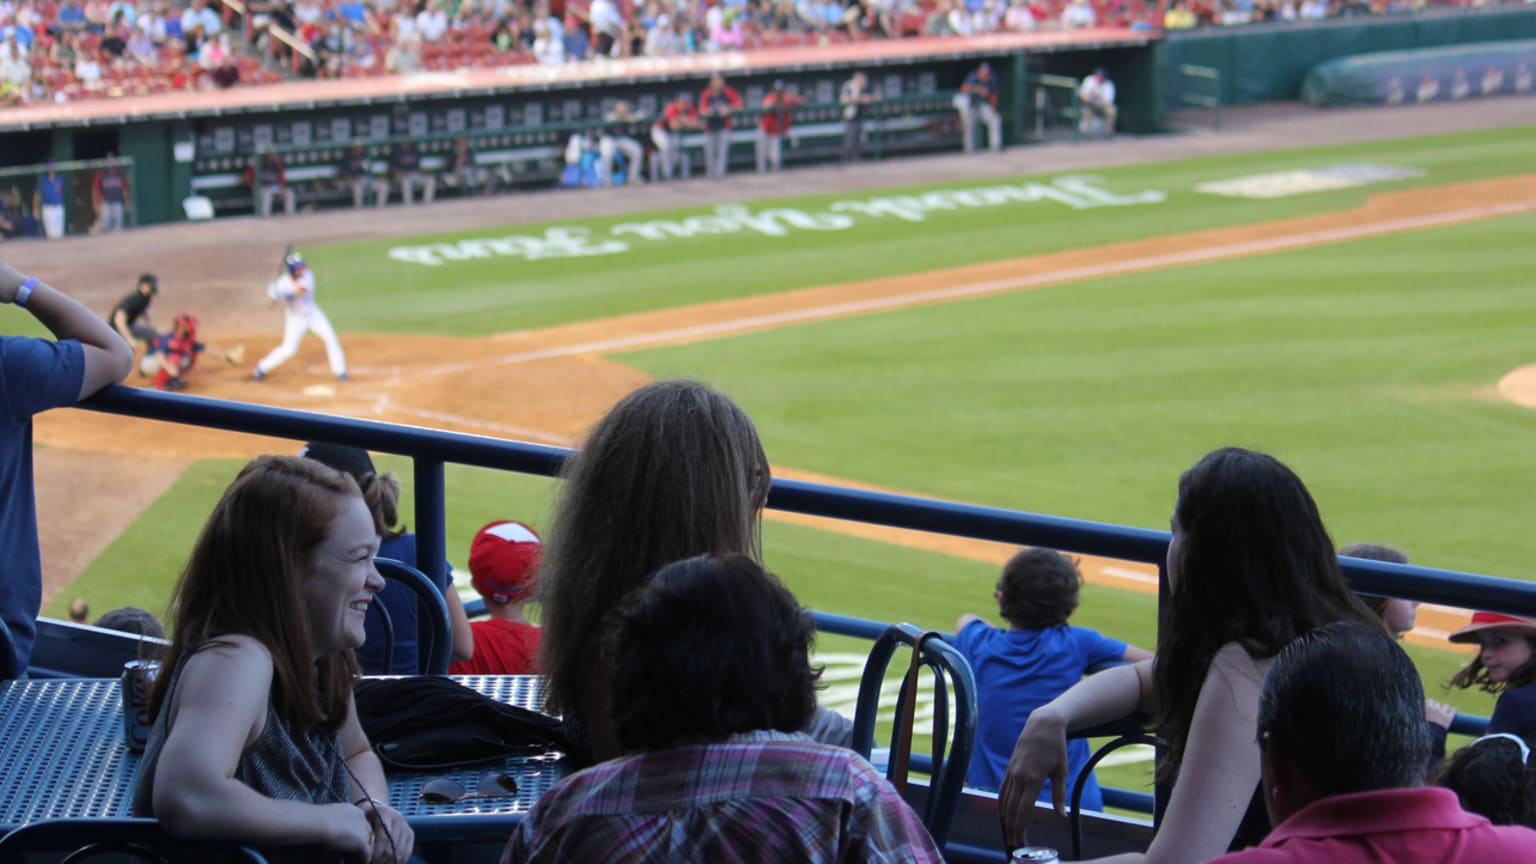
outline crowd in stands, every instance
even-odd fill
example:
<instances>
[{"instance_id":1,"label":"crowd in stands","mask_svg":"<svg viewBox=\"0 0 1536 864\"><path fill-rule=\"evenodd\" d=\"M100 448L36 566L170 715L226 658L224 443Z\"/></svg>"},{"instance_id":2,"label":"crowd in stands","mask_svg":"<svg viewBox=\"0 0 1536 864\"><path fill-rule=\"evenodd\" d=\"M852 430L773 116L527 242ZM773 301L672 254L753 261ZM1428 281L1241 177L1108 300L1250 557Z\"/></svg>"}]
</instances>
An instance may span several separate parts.
<instances>
[{"instance_id":1,"label":"crowd in stands","mask_svg":"<svg viewBox=\"0 0 1536 864\"><path fill-rule=\"evenodd\" d=\"M281 76L264 68L256 58L238 49L220 13L205 0L195 0L186 8L173 7L167 0L62 0L3 0L0 4L0 105L229 87L239 82L262 83L280 80Z\"/></svg>"}]
</instances>

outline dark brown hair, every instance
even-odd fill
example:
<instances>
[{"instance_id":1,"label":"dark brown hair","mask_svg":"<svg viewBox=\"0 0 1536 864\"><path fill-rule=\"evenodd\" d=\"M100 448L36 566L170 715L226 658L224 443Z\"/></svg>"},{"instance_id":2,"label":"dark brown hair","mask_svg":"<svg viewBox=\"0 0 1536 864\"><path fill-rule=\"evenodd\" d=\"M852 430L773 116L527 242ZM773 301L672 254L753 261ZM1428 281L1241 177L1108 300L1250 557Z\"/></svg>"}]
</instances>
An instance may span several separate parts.
<instances>
[{"instance_id":1,"label":"dark brown hair","mask_svg":"<svg viewBox=\"0 0 1536 864\"><path fill-rule=\"evenodd\" d=\"M1481 647L1468 663L1452 677L1446 686L1464 689L1476 686L1486 692L1495 694L1536 682L1536 637L1523 631L1509 634L1509 639L1524 638L1531 645L1532 657L1515 670L1503 682L1496 682L1491 679L1481 659Z\"/></svg>"},{"instance_id":2,"label":"dark brown hair","mask_svg":"<svg viewBox=\"0 0 1536 864\"><path fill-rule=\"evenodd\" d=\"M1082 576L1074 560L1052 549L1031 548L1016 553L1005 566L997 586L1000 613L1013 627L1021 629L1044 629L1065 624L1078 605Z\"/></svg>"},{"instance_id":3,"label":"dark brown hair","mask_svg":"<svg viewBox=\"0 0 1536 864\"><path fill-rule=\"evenodd\" d=\"M1338 553L1340 557L1349 557L1405 565L1410 562L1407 554L1393 547L1371 543L1354 543L1341 548ZM1392 598L1371 594L1357 594L1356 596L1375 614L1384 621L1388 604Z\"/></svg>"},{"instance_id":4,"label":"dark brown hair","mask_svg":"<svg viewBox=\"0 0 1536 864\"><path fill-rule=\"evenodd\" d=\"M301 598L301 576L311 555L328 534L346 496L360 496L353 478L314 460L293 456L261 456L245 466L218 502L198 538L174 592L170 614L175 634L149 701L152 717L162 708L171 674L182 658L227 635L242 634L256 640L267 649L273 661L272 703L285 722L303 731L335 731L344 723L357 666L352 651L337 652L312 660L308 615Z\"/></svg>"},{"instance_id":5,"label":"dark brown hair","mask_svg":"<svg viewBox=\"0 0 1536 864\"><path fill-rule=\"evenodd\" d=\"M750 558L734 555L721 558L701 556L666 566L629 595L616 612L607 655L614 658L613 691L610 713L617 739L626 752L658 749L683 743L724 741L729 735L771 729L790 733L806 726L816 708L816 686L821 671L810 666L809 658L815 630L811 616L778 580Z\"/></svg>"},{"instance_id":6,"label":"dark brown hair","mask_svg":"<svg viewBox=\"0 0 1536 864\"><path fill-rule=\"evenodd\" d=\"M1155 721L1170 745L1169 758L1159 767L1159 779L1172 780L1181 763L1195 707L1212 661L1223 645L1236 642L1253 658L1270 658L1300 635L1335 620L1355 620L1382 625L1350 592L1313 498L1296 474L1270 455L1237 448L1224 448L1208 454L1181 476L1174 518L1182 535L1175 560L1169 561L1174 588L1159 625L1157 659L1154 669Z\"/></svg>"}]
</instances>

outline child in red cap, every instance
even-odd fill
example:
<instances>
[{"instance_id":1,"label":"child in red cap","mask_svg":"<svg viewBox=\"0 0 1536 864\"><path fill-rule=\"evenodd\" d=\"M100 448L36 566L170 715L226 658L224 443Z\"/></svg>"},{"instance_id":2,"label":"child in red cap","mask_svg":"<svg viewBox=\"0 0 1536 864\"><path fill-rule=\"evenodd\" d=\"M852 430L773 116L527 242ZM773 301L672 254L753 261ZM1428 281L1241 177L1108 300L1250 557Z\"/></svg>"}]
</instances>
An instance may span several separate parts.
<instances>
[{"instance_id":1,"label":"child in red cap","mask_svg":"<svg viewBox=\"0 0 1536 864\"><path fill-rule=\"evenodd\" d=\"M541 539L531 528L517 521L497 521L484 526L472 541L469 559L472 585L484 600L491 619L471 622L475 651L470 659L450 664L451 674L531 674L537 672L536 661L541 629L525 621L524 606L535 595L537 570L542 548Z\"/></svg>"},{"instance_id":2,"label":"child in red cap","mask_svg":"<svg viewBox=\"0 0 1536 864\"><path fill-rule=\"evenodd\" d=\"M1478 643L1480 651L1450 682L1451 687L1467 688L1475 686L1498 696L1487 733L1512 733L1530 744L1536 742L1536 620L1486 611L1477 611L1469 624L1447 637L1454 643Z\"/></svg>"}]
</instances>

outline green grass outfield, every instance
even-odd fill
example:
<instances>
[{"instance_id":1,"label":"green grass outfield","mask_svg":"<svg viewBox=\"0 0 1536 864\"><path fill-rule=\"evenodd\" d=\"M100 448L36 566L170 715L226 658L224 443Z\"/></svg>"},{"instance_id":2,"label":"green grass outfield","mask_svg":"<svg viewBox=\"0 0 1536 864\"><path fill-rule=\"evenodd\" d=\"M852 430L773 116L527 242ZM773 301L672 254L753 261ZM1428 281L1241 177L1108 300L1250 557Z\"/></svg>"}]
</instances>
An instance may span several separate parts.
<instances>
[{"instance_id":1,"label":"green grass outfield","mask_svg":"<svg viewBox=\"0 0 1536 864\"><path fill-rule=\"evenodd\" d=\"M1230 442L1270 450L1297 469L1315 493L1336 540L1398 543L1424 564L1523 578L1530 507L1525 478L1536 476L1536 415L1489 395L1500 375L1536 358L1536 310L1528 275L1536 271L1536 216L1524 215L1210 264L797 326L617 357L653 374L704 377L735 397L757 420L773 463L930 495L1146 527L1165 527L1179 473L1207 450ZM847 231L797 231L781 238L746 231L655 241L632 237L624 254L540 259L493 257L429 267L390 261L389 248L462 239L433 237L306 248L325 284L328 310L344 331L477 335L862 278L1357 207L1373 192L1527 172L1536 129L1523 127L1478 133L1094 171L1115 194L1162 191L1162 203L1075 209L1050 201L929 212L923 222L862 216ZM948 629L962 611L989 612L992 567L770 521L764 531L767 560L809 606ZM70 596L86 596L98 611L129 602L159 611L198 526L238 465L213 460L196 464L44 612L58 616ZM493 518L519 517L544 527L552 482L450 467L449 558L461 561L473 530ZM1193 191L1193 184L1265 172L1366 161L1424 171L1414 179L1270 200L1226 199ZM1149 646L1153 641L1153 598L1089 586L1075 621ZM1447 679L1460 661L1455 653L1409 648L1431 685ZM618 223L685 218L697 211L568 222L601 239ZM750 205L823 212L831 201L899 194L892 190ZM1492 709L1487 695L1458 693L1450 701L1479 714ZM537 224L462 236L542 235ZM823 650L854 653L860 645L828 637Z\"/></svg>"}]
</instances>

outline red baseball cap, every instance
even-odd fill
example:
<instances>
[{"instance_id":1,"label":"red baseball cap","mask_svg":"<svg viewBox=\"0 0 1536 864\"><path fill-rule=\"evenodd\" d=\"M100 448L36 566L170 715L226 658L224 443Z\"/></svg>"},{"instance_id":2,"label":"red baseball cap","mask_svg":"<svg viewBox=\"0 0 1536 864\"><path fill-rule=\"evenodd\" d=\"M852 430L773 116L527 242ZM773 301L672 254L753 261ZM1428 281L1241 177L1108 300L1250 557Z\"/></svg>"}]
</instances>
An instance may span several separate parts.
<instances>
[{"instance_id":1,"label":"red baseball cap","mask_svg":"<svg viewBox=\"0 0 1536 864\"><path fill-rule=\"evenodd\" d=\"M1536 620L1487 611L1474 612L1470 624L1449 635L1448 640L1454 643L1470 643L1478 641L1478 632L1491 629L1507 629L1522 630L1529 636L1536 636Z\"/></svg>"},{"instance_id":2,"label":"red baseball cap","mask_svg":"<svg viewBox=\"0 0 1536 864\"><path fill-rule=\"evenodd\" d=\"M527 600L537 585L536 575L542 549L541 538L529 526L516 521L504 520L487 524L476 535L471 545L469 559L472 586L486 601L502 605Z\"/></svg>"}]
</instances>

